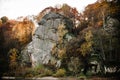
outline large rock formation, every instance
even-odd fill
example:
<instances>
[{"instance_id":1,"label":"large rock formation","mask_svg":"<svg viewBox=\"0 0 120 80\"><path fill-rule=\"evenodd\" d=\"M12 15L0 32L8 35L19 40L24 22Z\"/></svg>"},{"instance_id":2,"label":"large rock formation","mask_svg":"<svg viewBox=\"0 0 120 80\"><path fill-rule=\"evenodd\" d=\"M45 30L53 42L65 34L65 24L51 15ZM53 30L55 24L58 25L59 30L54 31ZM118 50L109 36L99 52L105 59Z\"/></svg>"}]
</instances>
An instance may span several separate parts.
<instances>
[{"instance_id":1,"label":"large rock formation","mask_svg":"<svg viewBox=\"0 0 120 80\"><path fill-rule=\"evenodd\" d=\"M55 65L56 66L60 66L61 61L59 60L61 59L56 58L53 56L52 55L52 51L53 49L56 45L59 46L60 42L60 40L63 44L64 47L66 41L67 42L73 37L71 33L72 31L73 26L73 22L69 19L61 15L56 13L51 12L47 14L39 21L41 22L38 22L39 26L36 30L32 39L32 42L31 42L23 49L21 53L22 55L22 61L23 63L27 63L32 62L32 65L35 66L39 65L40 64L46 64L50 63ZM56 55L58 52L59 51L56 51ZM60 47L56 47L58 48Z\"/></svg>"}]
</instances>

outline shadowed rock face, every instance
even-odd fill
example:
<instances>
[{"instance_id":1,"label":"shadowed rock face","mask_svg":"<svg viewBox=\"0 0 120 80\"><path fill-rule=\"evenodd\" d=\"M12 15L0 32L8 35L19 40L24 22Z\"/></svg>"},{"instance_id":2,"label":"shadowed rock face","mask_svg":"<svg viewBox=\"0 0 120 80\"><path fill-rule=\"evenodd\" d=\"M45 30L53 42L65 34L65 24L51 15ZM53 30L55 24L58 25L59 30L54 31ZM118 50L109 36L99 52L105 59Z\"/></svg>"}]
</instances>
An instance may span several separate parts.
<instances>
[{"instance_id":1,"label":"shadowed rock face","mask_svg":"<svg viewBox=\"0 0 120 80\"><path fill-rule=\"evenodd\" d=\"M112 33L112 36L114 34L115 35L118 30L117 29L119 28L120 24L119 20L115 19L117 18L113 18L109 16L108 16L106 20L106 23L104 28L106 32L110 33L108 34Z\"/></svg>"},{"instance_id":2,"label":"shadowed rock face","mask_svg":"<svg viewBox=\"0 0 120 80\"><path fill-rule=\"evenodd\" d=\"M22 61L23 63L32 62L32 66L36 66L40 64L47 64L51 62L49 61L54 61L54 65L57 66L59 65L60 66L61 61L57 59L51 55L52 50L55 45L58 44L60 39L63 41L67 42L71 39L72 39L71 33L73 25L72 21L65 17L59 14L50 12L51 13L46 14L38 24L39 24L39 28L38 26L37 28L31 42L22 50L21 55L22 53L22 59L23 57ZM62 26L62 31L59 31L61 24ZM64 37L66 38L63 38Z\"/></svg>"}]
</instances>

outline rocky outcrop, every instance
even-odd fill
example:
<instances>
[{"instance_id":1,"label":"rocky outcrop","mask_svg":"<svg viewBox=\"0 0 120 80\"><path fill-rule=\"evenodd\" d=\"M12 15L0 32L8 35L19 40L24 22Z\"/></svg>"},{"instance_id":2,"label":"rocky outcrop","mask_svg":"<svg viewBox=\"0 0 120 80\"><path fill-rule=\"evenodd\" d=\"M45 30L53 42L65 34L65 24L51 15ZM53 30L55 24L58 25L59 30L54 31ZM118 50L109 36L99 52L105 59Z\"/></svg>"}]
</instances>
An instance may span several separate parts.
<instances>
[{"instance_id":1,"label":"rocky outcrop","mask_svg":"<svg viewBox=\"0 0 120 80\"><path fill-rule=\"evenodd\" d=\"M36 66L40 64L52 64L56 66L60 66L61 62L60 59L56 58L53 56L52 55L52 51L53 49L56 45L59 46L59 42L61 41L65 43L66 42L68 42L73 37L71 31L72 33L73 22L69 19L61 15L56 13L51 12L47 14L39 21L41 22L38 22L39 26L36 30L32 39L32 42L31 42L23 49L21 53L22 55L22 61L23 63L27 63L32 62L32 66ZM56 55L58 52L59 51L56 51ZM64 46L66 44L63 44L63 45Z\"/></svg>"},{"instance_id":2,"label":"rocky outcrop","mask_svg":"<svg viewBox=\"0 0 120 80\"><path fill-rule=\"evenodd\" d=\"M110 17L109 15L106 19L106 21L105 25L104 30L110 34L111 32L113 36L113 33L115 36L116 32L120 31L118 29L120 25L120 23L118 19Z\"/></svg>"}]
</instances>

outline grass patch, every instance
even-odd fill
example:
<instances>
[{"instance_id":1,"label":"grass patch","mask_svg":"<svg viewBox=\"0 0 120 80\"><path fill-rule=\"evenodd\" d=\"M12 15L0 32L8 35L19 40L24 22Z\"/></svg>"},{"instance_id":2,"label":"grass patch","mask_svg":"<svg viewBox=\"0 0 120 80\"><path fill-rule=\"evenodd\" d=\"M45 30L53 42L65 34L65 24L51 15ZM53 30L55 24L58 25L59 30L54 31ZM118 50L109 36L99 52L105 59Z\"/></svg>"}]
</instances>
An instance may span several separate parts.
<instances>
[{"instance_id":1,"label":"grass patch","mask_svg":"<svg viewBox=\"0 0 120 80\"><path fill-rule=\"evenodd\" d=\"M55 77L64 77L66 74L66 70L64 69L58 69L55 74L52 75Z\"/></svg>"}]
</instances>

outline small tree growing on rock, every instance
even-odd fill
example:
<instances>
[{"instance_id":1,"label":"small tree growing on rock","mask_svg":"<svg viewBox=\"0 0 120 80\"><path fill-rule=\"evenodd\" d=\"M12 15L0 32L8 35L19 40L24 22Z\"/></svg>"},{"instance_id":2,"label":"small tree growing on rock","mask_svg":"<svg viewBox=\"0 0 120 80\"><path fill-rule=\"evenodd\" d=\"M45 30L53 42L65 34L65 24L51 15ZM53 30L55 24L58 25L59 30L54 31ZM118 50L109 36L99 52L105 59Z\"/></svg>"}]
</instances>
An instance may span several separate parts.
<instances>
[{"instance_id":1,"label":"small tree growing on rock","mask_svg":"<svg viewBox=\"0 0 120 80\"><path fill-rule=\"evenodd\" d=\"M15 48L11 49L10 49L9 53L8 51L9 59L9 66L10 70L14 75L18 67L18 55L19 51Z\"/></svg>"}]
</instances>

